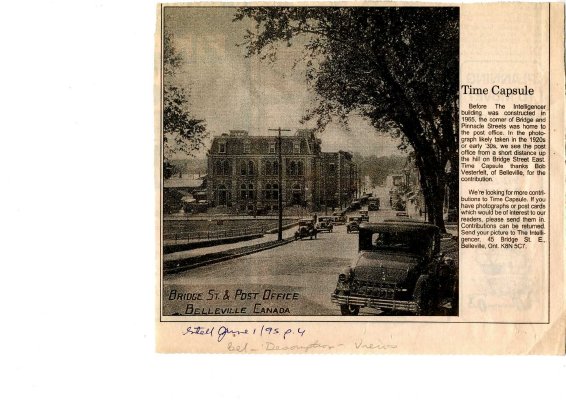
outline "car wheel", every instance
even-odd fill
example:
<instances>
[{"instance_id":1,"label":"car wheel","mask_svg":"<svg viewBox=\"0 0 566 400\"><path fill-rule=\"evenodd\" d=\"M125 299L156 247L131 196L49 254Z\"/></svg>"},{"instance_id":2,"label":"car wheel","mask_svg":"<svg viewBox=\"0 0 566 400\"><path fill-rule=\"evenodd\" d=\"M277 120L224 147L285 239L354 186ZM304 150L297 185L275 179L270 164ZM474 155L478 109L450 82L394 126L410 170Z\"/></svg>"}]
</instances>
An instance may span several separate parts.
<instances>
[{"instance_id":1,"label":"car wheel","mask_svg":"<svg viewBox=\"0 0 566 400\"><path fill-rule=\"evenodd\" d=\"M340 305L341 314L344 316L353 315L358 315L360 307L359 306L349 305Z\"/></svg>"}]
</instances>

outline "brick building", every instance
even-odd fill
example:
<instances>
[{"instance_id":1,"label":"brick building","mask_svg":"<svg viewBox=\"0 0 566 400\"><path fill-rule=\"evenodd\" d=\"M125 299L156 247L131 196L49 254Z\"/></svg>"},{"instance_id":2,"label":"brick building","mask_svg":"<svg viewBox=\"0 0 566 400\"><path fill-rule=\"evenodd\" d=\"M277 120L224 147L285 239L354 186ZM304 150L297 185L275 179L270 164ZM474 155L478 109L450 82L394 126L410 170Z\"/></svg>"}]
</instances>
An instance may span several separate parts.
<instances>
[{"instance_id":1,"label":"brick building","mask_svg":"<svg viewBox=\"0 0 566 400\"><path fill-rule=\"evenodd\" d=\"M283 135L281 139L282 167L282 188L278 186L278 136L251 136L245 130L232 130L219 136L215 136L208 154L208 200L211 206L223 208L230 212L244 212L273 211L277 210L279 193L284 194L282 199L284 207L295 206L305 207L315 212L323 207L339 207L348 205L357 193L357 170L350 153L342 151L330 153L321 151L321 143L312 130L298 130L294 135Z\"/></svg>"}]
</instances>

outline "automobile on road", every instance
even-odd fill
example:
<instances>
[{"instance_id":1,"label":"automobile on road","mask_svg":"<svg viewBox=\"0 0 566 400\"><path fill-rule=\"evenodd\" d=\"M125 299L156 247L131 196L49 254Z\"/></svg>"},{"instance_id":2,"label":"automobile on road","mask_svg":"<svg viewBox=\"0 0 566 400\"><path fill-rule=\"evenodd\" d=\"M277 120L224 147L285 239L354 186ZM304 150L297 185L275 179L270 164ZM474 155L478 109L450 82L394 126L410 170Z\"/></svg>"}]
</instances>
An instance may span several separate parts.
<instances>
[{"instance_id":1,"label":"automobile on road","mask_svg":"<svg viewBox=\"0 0 566 400\"><path fill-rule=\"evenodd\" d=\"M379 211L380 207L380 202L379 198L377 198L371 197L370 199L369 197L368 210L371 211Z\"/></svg>"},{"instance_id":2,"label":"automobile on road","mask_svg":"<svg viewBox=\"0 0 566 400\"><path fill-rule=\"evenodd\" d=\"M381 223L364 223L359 226L358 254L347 269L339 275L335 291L331 295L331 301L340 306L341 315L358 315L360 309L365 307L379 310L385 313L407 313L417 315L437 315L441 307L453 315L457 315L457 308L444 306L457 304L457 273L454 261L440 253L440 229L433 224L417 222L383 222Z\"/></svg>"},{"instance_id":3,"label":"automobile on road","mask_svg":"<svg viewBox=\"0 0 566 400\"><path fill-rule=\"evenodd\" d=\"M315 238L316 239L318 231L317 230L312 219L301 219L299 222L299 226L297 230L294 235L295 240L301 239L307 237L311 239Z\"/></svg>"},{"instance_id":4,"label":"automobile on road","mask_svg":"<svg viewBox=\"0 0 566 400\"><path fill-rule=\"evenodd\" d=\"M362 220L362 216L352 216L348 218L348 223L346 224L347 232L348 233L354 232L358 232L359 228L359 224L360 224Z\"/></svg>"},{"instance_id":5,"label":"automobile on road","mask_svg":"<svg viewBox=\"0 0 566 400\"><path fill-rule=\"evenodd\" d=\"M317 231L325 231L331 233L333 230L333 224L332 217L322 216L324 217L318 217L318 222L316 226Z\"/></svg>"}]
</instances>

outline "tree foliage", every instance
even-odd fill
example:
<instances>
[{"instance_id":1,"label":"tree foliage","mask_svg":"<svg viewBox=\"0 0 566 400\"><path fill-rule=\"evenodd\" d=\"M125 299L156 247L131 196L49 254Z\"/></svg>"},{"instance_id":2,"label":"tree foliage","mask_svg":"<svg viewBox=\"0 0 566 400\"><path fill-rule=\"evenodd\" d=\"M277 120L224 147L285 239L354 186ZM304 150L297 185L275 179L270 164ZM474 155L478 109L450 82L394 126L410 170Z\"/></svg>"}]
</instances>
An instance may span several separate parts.
<instances>
[{"instance_id":1,"label":"tree foliage","mask_svg":"<svg viewBox=\"0 0 566 400\"><path fill-rule=\"evenodd\" d=\"M362 7L248 7L237 10L235 20L250 19L255 22L255 30L246 32L245 41L249 56L256 55L274 62L280 43L289 46L298 43L304 47L302 53L307 72L306 79L317 94L317 105L306 113L305 119L315 119L321 129L334 118L346 121L350 113L354 112L366 117L375 128L388 131L402 139L402 147L413 147L421 178L421 184L431 221L444 229L442 210L446 184L450 184L455 175L446 171L449 160L453 170L457 171L458 159L458 130L459 13L457 8L389 7L366 8Z\"/></svg>"},{"instance_id":2,"label":"tree foliage","mask_svg":"<svg viewBox=\"0 0 566 400\"><path fill-rule=\"evenodd\" d=\"M172 83L174 77L182 63L182 57L175 49L172 42L172 38L170 34L165 34L163 40L163 71L164 75L163 94L163 135L164 157L165 166L167 167L171 156L177 153L183 153L189 155L193 153L203 145L203 139L207 136L206 127L203 120L195 119L191 114L189 110L189 97L188 90Z\"/></svg>"}]
</instances>

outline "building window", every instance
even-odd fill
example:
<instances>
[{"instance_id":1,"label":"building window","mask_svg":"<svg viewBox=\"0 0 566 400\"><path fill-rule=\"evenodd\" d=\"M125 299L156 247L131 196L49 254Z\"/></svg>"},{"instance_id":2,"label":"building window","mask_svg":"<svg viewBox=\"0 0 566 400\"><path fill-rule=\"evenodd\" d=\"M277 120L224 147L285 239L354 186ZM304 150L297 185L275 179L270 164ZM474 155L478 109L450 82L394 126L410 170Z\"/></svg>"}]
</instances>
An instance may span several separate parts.
<instances>
[{"instance_id":1,"label":"building window","mask_svg":"<svg viewBox=\"0 0 566 400\"><path fill-rule=\"evenodd\" d=\"M278 161L274 161L272 165L272 175L278 175L279 171L279 166Z\"/></svg>"},{"instance_id":2,"label":"building window","mask_svg":"<svg viewBox=\"0 0 566 400\"><path fill-rule=\"evenodd\" d=\"M229 196L226 186L222 185L221 184L218 188L217 192L218 196L218 205L221 206L225 206L228 204Z\"/></svg>"},{"instance_id":3,"label":"building window","mask_svg":"<svg viewBox=\"0 0 566 400\"><path fill-rule=\"evenodd\" d=\"M241 175L245 176L247 173L247 163L244 161L242 161L240 167L240 171Z\"/></svg>"},{"instance_id":4,"label":"building window","mask_svg":"<svg viewBox=\"0 0 566 400\"><path fill-rule=\"evenodd\" d=\"M252 160L248 161L248 175L254 175L255 173L255 166L253 162L254 161L250 161Z\"/></svg>"},{"instance_id":5,"label":"building window","mask_svg":"<svg viewBox=\"0 0 566 400\"><path fill-rule=\"evenodd\" d=\"M334 163L330 163L329 166L329 172L331 173L335 173L336 169L335 165Z\"/></svg>"},{"instance_id":6,"label":"building window","mask_svg":"<svg viewBox=\"0 0 566 400\"><path fill-rule=\"evenodd\" d=\"M227 160L223 160L221 161L217 161L216 160L214 174L222 176L226 176L231 174L231 166L229 161Z\"/></svg>"},{"instance_id":7,"label":"building window","mask_svg":"<svg viewBox=\"0 0 566 400\"><path fill-rule=\"evenodd\" d=\"M278 184L276 183L267 183L265 187L264 194L265 200L277 200L279 195Z\"/></svg>"},{"instance_id":8,"label":"building window","mask_svg":"<svg viewBox=\"0 0 566 400\"><path fill-rule=\"evenodd\" d=\"M251 146L249 142L244 142L243 152L246 154L250 153L251 149Z\"/></svg>"},{"instance_id":9,"label":"building window","mask_svg":"<svg viewBox=\"0 0 566 400\"><path fill-rule=\"evenodd\" d=\"M265 175L271 175L272 173L272 165L270 161L266 161L265 165L264 174Z\"/></svg>"},{"instance_id":10,"label":"building window","mask_svg":"<svg viewBox=\"0 0 566 400\"><path fill-rule=\"evenodd\" d=\"M276 144L274 143L269 143L269 153L271 154L275 154L276 152Z\"/></svg>"},{"instance_id":11,"label":"building window","mask_svg":"<svg viewBox=\"0 0 566 400\"><path fill-rule=\"evenodd\" d=\"M241 187L241 191L240 196L242 200L248 199L247 198L248 193L247 189L247 185L246 184L242 184Z\"/></svg>"},{"instance_id":12,"label":"building window","mask_svg":"<svg viewBox=\"0 0 566 400\"><path fill-rule=\"evenodd\" d=\"M298 175L300 176L304 175L304 166L302 161L299 161L297 165L298 165L297 170Z\"/></svg>"},{"instance_id":13,"label":"building window","mask_svg":"<svg viewBox=\"0 0 566 400\"><path fill-rule=\"evenodd\" d=\"M291 161L288 165L287 172L288 175L293 176L297 175L297 164L295 161Z\"/></svg>"},{"instance_id":14,"label":"building window","mask_svg":"<svg viewBox=\"0 0 566 400\"><path fill-rule=\"evenodd\" d=\"M219 142L219 148L218 152L222 154L225 154L226 152L226 143L221 142L220 144Z\"/></svg>"},{"instance_id":15,"label":"building window","mask_svg":"<svg viewBox=\"0 0 566 400\"><path fill-rule=\"evenodd\" d=\"M293 153L296 154L300 154L300 142L294 142L293 145Z\"/></svg>"},{"instance_id":16,"label":"building window","mask_svg":"<svg viewBox=\"0 0 566 400\"><path fill-rule=\"evenodd\" d=\"M253 184L249 184L248 187L248 199L253 200L255 199L255 195L254 188Z\"/></svg>"}]
</instances>

